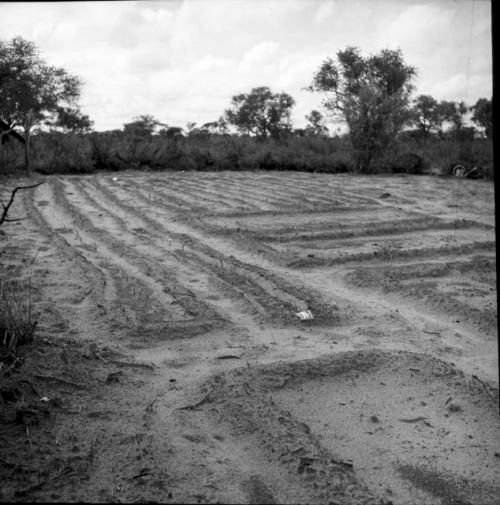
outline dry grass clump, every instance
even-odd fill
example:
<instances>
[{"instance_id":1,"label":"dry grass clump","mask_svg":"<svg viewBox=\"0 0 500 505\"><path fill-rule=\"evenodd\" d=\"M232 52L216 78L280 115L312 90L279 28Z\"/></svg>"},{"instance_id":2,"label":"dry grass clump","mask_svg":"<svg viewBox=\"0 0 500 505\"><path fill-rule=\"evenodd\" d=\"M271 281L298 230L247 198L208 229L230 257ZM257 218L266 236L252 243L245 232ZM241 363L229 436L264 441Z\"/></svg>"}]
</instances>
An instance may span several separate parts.
<instances>
[{"instance_id":1,"label":"dry grass clump","mask_svg":"<svg viewBox=\"0 0 500 505\"><path fill-rule=\"evenodd\" d=\"M8 288L3 280L0 284L0 346L6 350L15 353L18 346L32 342L34 338L36 323L32 321L31 314L31 309L30 298L28 295L28 302L23 301L19 294L15 294L13 290Z\"/></svg>"}]
</instances>

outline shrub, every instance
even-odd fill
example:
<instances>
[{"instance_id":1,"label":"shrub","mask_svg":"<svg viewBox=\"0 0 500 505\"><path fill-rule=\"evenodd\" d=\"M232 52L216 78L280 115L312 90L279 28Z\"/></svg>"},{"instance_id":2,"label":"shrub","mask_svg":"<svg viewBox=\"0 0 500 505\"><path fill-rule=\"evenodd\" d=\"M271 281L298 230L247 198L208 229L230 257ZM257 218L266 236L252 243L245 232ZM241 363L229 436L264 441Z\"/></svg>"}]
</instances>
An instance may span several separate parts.
<instances>
[{"instance_id":1,"label":"shrub","mask_svg":"<svg viewBox=\"0 0 500 505\"><path fill-rule=\"evenodd\" d=\"M119 137L111 132L105 132L103 133L93 133L89 136L89 140L91 147L91 154L90 154L93 167L97 170L120 170L126 168L125 163L116 155L115 148L119 141Z\"/></svg>"},{"instance_id":2,"label":"shrub","mask_svg":"<svg viewBox=\"0 0 500 505\"><path fill-rule=\"evenodd\" d=\"M10 141L2 145L0 143L0 172L5 173L21 169L24 165L24 154L22 145L16 141Z\"/></svg>"},{"instance_id":3,"label":"shrub","mask_svg":"<svg viewBox=\"0 0 500 505\"><path fill-rule=\"evenodd\" d=\"M333 137L306 135L260 141L248 136L211 134L170 137L162 135L150 135L142 137L118 130L109 132L97 132L86 134L39 133L33 137L33 163L35 170L44 173L87 173L97 170L253 170L258 169L337 173L349 172L354 170L351 143L346 136ZM420 174L433 170L448 173L459 163L468 170L476 166L476 177L493 178L493 149L491 139L458 138L448 135L441 138L432 135L426 143L420 137L403 132L370 166L370 173L397 173ZM13 144L2 146L0 153L0 167L2 171L23 167L22 147Z\"/></svg>"},{"instance_id":4,"label":"shrub","mask_svg":"<svg viewBox=\"0 0 500 505\"><path fill-rule=\"evenodd\" d=\"M428 168L428 163L420 156L412 152L408 152L400 155L395 158L390 165L390 168L394 174L395 173L419 174L423 174Z\"/></svg>"},{"instance_id":5,"label":"shrub","mask_svg":"<svg viewBox=\"0 0 500 505\"><path fill-rule=\"evenodd\" d=\"M445 175L452 175L455 165L462 165L468 171L477 166L477 169L471 173L471 177L484 178L492 179L494 177L493 152L493 144L491 140L478 138L474 139L469 138L461 139L450 136L445 136L442 138L431 138L428 142L424 143L408 137L403 138L398 144L400 151L412 152L422 158L423 162L422 172L427 172L430 167L438 169Z\"/></svg>"},{"instance_id":6,"label":"shrub","mask_svg":"<svg viewBox=\"0 0 500 505\"><path fill-rule=\"evenodd\" d=\"M92 157L92 147L87 135L54 133L42 133L33 137L33 156L32 160L34 168L40 173L46 174L53 173L85 173L92 172L95 167Z\"/></svg>"}]
</instances>

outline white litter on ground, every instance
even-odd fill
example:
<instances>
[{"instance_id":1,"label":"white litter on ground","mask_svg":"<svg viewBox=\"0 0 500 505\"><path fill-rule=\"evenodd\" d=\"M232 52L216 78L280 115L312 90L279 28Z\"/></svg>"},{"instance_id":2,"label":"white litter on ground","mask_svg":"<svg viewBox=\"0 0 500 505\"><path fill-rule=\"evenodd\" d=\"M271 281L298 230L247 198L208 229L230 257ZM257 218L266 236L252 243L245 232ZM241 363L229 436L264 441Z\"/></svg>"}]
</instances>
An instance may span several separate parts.
<instances>
[{"instance_id":1,"label":"white litter on ground","mask_svg":"<svg viewBox=\"0 0 500 505\"><path fill-rule=\"evenodd\" d=\"M301 321L308 320L310 320L314 318L312 312L309 310L304 310L306 311L302 311L295 314Z\"/></svg>"}]
</instances>

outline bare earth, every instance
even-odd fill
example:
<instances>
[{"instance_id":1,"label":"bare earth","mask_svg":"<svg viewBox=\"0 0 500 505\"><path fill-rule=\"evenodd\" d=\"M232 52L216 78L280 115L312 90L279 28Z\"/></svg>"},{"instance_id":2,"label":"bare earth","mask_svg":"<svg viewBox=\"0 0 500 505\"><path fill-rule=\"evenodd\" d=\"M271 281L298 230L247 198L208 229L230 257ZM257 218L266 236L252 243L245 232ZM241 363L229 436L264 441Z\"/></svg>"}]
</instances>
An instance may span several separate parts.
<instances>
[{"instance_id":1,"label":"bare earth","mask_svg":"<svg viewBox=\"0 0 500 505\"><path fill-rule=\"evenodd\" d=\"M47 177L44 185L20 195L10 215L27 219L2 227L0 275L17 292L29 292L38 324L35 343L21 348L22 366L0 376L0 477L2 501L139 501L209 503L454 504L500 504L500 419L498 413L498 368L494 200L493 183L423 176L371 177L280 172L156 173L128 172L87 176ZM13 187L27 181L6 180L0 190L3 202ZM315 319L301 322L295 312L310 309Z\"/></svg>"}]
</instances>

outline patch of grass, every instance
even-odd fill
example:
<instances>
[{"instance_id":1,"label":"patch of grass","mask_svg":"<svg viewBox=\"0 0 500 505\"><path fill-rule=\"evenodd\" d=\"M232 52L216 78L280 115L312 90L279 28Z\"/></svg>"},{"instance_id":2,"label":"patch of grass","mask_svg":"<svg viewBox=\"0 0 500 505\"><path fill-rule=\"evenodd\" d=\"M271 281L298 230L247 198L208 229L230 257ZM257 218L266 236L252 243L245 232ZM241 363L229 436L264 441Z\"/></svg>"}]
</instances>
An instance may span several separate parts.
<instances>
[{"instance_id":1,"label":"patch of grass","mask_svg":"<svg viewBox=\"0 0 500 505\"><path fill-rule=\"evenodd\" d=\"M29 293L27 302L23 300L19 294L15 294L13 290L9 289L3 281L0 285L0 346L9 352L15 353L18 346L29 343L33 341L37 322L32 322L31 311L30 295Z\"/></svg>"}]
</instances>

